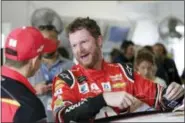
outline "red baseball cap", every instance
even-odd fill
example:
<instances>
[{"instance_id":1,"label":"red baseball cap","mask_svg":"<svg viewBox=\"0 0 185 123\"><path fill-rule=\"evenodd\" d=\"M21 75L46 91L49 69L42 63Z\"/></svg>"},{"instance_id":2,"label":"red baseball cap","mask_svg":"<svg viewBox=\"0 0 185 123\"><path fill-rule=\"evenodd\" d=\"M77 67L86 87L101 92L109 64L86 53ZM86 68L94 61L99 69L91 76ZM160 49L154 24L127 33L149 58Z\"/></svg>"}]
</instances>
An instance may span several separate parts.
<instances>
[{"instance_id":1,"label":"red baseball cap","mask_svg":"<svg viewBox=\"0 0 185 123\"><path fill-rule=\"evenodd\" d=\"M23 61L28 60L37 56L43 53L46 53L53 52L57 49L57 45L56 41L51 40L44 38L40 31L37 28L29 26L30 27L23 27L14 29L8 36L5 43L5 57L16 61Z\"/></svg>"}]
</instances>

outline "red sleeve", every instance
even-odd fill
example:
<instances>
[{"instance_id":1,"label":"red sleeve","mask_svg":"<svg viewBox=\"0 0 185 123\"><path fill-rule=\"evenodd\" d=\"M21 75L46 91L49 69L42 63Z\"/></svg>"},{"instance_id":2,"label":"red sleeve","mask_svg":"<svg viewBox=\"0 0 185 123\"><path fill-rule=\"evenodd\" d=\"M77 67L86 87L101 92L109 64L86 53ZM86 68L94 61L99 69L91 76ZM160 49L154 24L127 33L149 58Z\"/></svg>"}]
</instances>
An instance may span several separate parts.
<instances>
[{"instance_id":1,"label":"red sleeve","mask_svg":"<svg viewBox=\"0 0 185 123\"><path fill-rule=\"evenodd\" d=\"M53 92L53 97L52 106L54 113L56 117L56 122L69 122L71 121L80 122L85 120L87 122L91 119L95 117L95 116L103 106L107 105L106 104L104 100L103 95L101 94L95 97L91 97L81 100L78 99L78 92L72 87L76 87L77 85L78 84L73 81L77 81L73 78L75 77L70 78L70 75L65 73L62 73L60 77L56 77L54 81ZM65 82L64 80L65 78Z\"/></svg>"},{"instance_id":2,"label":"red sleeve","mask_svg":"<svg viewBox=\"0 0 185 123\"><path fill-rule=\"evenodd\" d=\"M159 85L155 83L151 80L144 78L142 76L135 72L134 75L135 82L134 83L134 94L137 98L146 103L150 105L151 106L155 106L157 108L159 105L159 101L161 98L162 93L161 93L163 88Z\"/></svg>"},{"instance_id":3,"label":"red sleeve","mask_svg":"<svg viewBox=\"0 0 185 123\"><path fill-rule=\"evenodd\" d=\"M52 108L55 114L56 116L56 114L59 110L62 111L62 107L64 109L65 107L70 105L76 102L77 100L74 93L73 94L72 90L67 83L63 80L62 80L58 77L57 76L54 80L53 87L52 92L53 90L52 95L53 95L52 98Z\"/></svg>"}]
</instances>

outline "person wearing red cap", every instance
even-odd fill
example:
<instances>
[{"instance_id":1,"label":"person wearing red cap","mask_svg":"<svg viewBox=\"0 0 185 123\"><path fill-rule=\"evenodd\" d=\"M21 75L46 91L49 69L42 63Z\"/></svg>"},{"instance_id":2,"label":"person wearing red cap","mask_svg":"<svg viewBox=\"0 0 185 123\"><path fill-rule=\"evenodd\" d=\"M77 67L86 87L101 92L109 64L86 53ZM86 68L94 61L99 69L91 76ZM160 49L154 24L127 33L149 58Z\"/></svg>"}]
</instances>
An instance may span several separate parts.
<instances>
[{"instance_id":1,"label":"person wearing red cap","mask_svg":"<svg viewBox=\"0 0 185 123\"><path fill-rule=\"evenodd\" d=\"M108 63L103 59L102 50L103 41L100 28L95 20L89 18L79 18L75 19L72 23L70 23L67 29L67 32L72 50L75 57L79 64L72 67L72 69L64 71L57 76L54 80L53 85L53 98L52 105L53 111L56 117L56 122L63 122L67 123L72 121L76 122L80 122L84 121L87 122L103 118L129 113L131 108L135 105L135 100L137 99L141 101L158 110L167 110L171 111L182 102L184 94L182 86L174 82L170 84L166 89L148 79L144 78L140 75L133 71L133 67L127 63L122 65L118 63L114 64Z\"/></svg>"},{"instance_id":2,"label":"person wearing red cap","mask_svg":"<svg viewBox=\"0 0 185 123\"><path fill-rule=\"evenodd\" d=\"M35 90L30 83L27 78L33 76L38 69L40 65L42 55L45 53L51 52L55 50L57 46L55 42L51 40L47 39L43 37L39 30L33 27L20 27L22 28L17 28L12 31L8 36L5 43L5 63L2 67L1 84L1 103L2 113L1 122L24 122L26 123L42 121L46 121L46 117L43 105L40 101L35 94Z\"/></svg>"},{"instance_id":3,"label":"person wearing red cap","mask_svg":"<svg viewBox=\"0 0 185 123\"><path fill-rule=\"evenodd\" d=\"M44 53L41 61L42 61L39 69L34 76L32 76L29 80L34 87L36 91L37 95L44 105L47 117L47 121L49 122L53 122L55 121L53 115L51 107L52 95L51 91L52 87L52 82L54 77L64 70L70 69L74 64L73 63L73 62L67 59L66 59L60 55L57 49L59 45L60 41L58 39L58 33L56 30L55 26L51 25L43 25L38 27L37 27L45 38L51 39L57 43L57 45L56 49L52 52Z\"/></svg>"}]
</instances>

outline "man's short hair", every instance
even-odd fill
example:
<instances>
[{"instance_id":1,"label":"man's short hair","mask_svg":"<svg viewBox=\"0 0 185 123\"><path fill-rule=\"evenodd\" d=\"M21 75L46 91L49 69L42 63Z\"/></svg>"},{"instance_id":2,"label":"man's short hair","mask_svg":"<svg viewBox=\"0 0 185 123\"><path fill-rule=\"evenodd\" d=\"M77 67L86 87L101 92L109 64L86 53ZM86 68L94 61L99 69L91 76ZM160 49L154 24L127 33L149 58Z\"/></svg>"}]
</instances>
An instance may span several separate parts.
<instances>
[{"instance_id":1,"label":"man's short hair","mask_svg":"<svg viewBox=\"0 0 185 123\"><path fill-rule=\"evenodd\" d=\"M70 24L69 25L67 28L67 36L69 36L69 33L73 33L78 30L85 29L89 31L92 36L96 39L101 35L100 27L98 25L95 20L91 19L88 17L86 18L78 18L76 19Z\"/></svg>"},{"instance_id":2,"label":"man's short hair","mask_svg":"<svg viewBox=\"0 0 185 123\"><path fill-rule=\"evenodd\" d=\"M19 68L17 69L21 68L27 64L29 60L21 61L12 60L8 58L5 58L5 64L12 67Z\"/></svg>"},{"instance_id":3,"label":"man's short hair","mask_svg":"<svg viewBox=\"0 0 185 123\"><path fill-rule=\"evenodd\" d=\"M134 45L133 41L128 40L124 40L123 43L122 43L120 48L124 50L125 52L126 50L130 45Z\"/></svg>"}]
</instances>

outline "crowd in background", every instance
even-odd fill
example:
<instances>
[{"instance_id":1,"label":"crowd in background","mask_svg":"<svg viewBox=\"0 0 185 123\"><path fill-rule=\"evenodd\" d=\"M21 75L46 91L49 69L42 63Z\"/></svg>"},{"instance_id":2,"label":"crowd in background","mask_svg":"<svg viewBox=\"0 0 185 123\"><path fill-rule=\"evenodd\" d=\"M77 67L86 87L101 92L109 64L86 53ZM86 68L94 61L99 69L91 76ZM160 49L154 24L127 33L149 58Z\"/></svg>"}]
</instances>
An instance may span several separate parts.
<instances>
[{"instance_id":1,"label":"crowd in background","mask_svg":"<svg viewBox=\"0 0 185 123\"><path fill-rule=\"evenodd\" d=\"M183 77L184 71L182 75L179 75L175 62L173 58L169 57L168 52L165 45L159 42L153 45L139 46L138 44L134 44L134 41L126 40L125 39L122 43L122 44L119 49L113 48L110 54L111 62L114 63L119 63L124 64L126 63L134 65L136 71L141 74L145 77L151 79L149 74L152 73L157 77L163 80L165 84L165 85L169 85L170 83L175 81L176 82L180 84L182 84L182 82L184 82ZM146 52L141 52L144 51ZM143 63L143 67L142 65Z\"/></svg>"}]
</instances>

